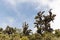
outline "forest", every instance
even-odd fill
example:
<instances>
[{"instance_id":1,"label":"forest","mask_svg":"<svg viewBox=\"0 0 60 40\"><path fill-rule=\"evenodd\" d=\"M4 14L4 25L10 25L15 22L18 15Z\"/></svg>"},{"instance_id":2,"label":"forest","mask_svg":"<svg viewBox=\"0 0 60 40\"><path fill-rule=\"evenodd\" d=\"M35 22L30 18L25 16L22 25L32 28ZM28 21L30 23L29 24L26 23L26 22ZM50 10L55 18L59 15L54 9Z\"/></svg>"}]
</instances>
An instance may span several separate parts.
<instances>
[{"instance_id":1,"label":"forest","mask_svg":"<svg viewBox=\"0 0 60 40\"><path fill-rule=\"evenodd\" d=\"M55 18L56 15L51 12L51 8L48 12L48 15L43 14L46 12L44 11L39 11L35 17L34 19L35 19L34 25L36 26L32 27L37 29L35 33L32 33L34 32L30 29L29 28L29 24L26 23L28 22L24 22L22 26L22 29L18 28L20 29L16 28L15 28L8 26L4 29L2 28L0 28L0 40L60 40L60 29L53 30L55 29L51 28L51 22L53 22Z\"/></svg>"}]
</instances>

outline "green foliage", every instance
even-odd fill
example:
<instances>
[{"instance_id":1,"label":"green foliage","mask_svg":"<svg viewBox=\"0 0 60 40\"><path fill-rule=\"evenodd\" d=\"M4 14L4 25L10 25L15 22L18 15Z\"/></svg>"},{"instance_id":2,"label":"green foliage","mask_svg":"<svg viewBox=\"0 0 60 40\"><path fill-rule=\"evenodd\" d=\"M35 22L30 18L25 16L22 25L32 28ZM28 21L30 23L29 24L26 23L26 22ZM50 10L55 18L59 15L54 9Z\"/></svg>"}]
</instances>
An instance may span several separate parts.
<instances>
[{"instance_id":1,"label":"green foliage","mask_svg":"<svg viewBox=\"0 0 60 40\"><path fill-rule=\"evenodd\" d=\"M42 36L40 34L36 33L34 34L35 36L35 40L42 40Z\"/></svg>"},{"instance_id":2,"label":"green foliage","mask_svg":"<svg viewBox=\"0 0 60 40\"><path fill-rule=\"evenodd\" d=\"M16 30L14 28L7 26L5 30L4 29L4 33L11 34L16 32Z\"/></svg>"},{"instance_id":3,"label":"green foliage","mask_svg":"<svg viewBox=\"0 0 60 40\"><path fill-rule=\"evenodd\" d=\"M8 35L0 34L0 40L10 40Z\"/></svg>"},{"instance_id":4,"label":"green foliage","mask_svg":"<svg viewBox=\"0 0 60 40\"><path fill-rule=\"evenodd\" d=\"M0 32L3 31L3 28L0 28Z\"/></svg>"},{"instance_id":5,"label":"green foliage","mask_svg":"<svg viewBox=\"0 0 60 40\"><path fill-rule=\"evenodd\" d=\"M45 32L43 35L43 40L53 40L54 35L53 34L49 32Z\"/></svg>"},{"instance_id":6,"label":"green foliage","mask_svg":"<svg viewBox=\"0 0 60 40\"><path fill-rule=\"evenodd\" d=\"M55 30L55 36L60 37L60 29L56 29L58 30Z\"/></svg>"},{"instance_id":7,"label":"green foliage","mask_svg":"<svg viewBox=\"0 0 60 40\"><path fill-rule=\"evenodd\" d=\"M30 39L26 36L24 36L20 39L23 40L28 40Z\"/></svg>"}]
</instances>

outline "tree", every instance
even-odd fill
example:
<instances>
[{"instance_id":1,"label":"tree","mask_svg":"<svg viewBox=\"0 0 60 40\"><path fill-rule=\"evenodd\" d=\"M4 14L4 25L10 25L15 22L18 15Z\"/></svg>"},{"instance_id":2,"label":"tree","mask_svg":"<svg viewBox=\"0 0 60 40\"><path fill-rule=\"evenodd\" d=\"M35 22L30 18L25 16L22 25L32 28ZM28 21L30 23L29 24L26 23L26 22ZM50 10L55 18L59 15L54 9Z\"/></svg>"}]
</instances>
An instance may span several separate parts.
<instances>
[{"instance_id":1,"label":"tree","mask_svg":"<svg viewBox=\"0 0 60 40\"><path fill-rule=\"evenodd\" d=\"M23 25L23 34L25 35L29 35L29 32L30 34L32 30L27 28L29 27L27 23L26 25L26 21Z\"/></svg>"},{"instance_id":2,"label":"tree","mask_svg":"<svg viewBox=\"0 0 60 40\"><path fill-rule=\"evenodd\" d=\"M37 33L40 33L41 34L45 31L52 32L53 30L50 25L50 22L54 20L54 17L57 15L53 14L52 13L50 8L49 13L49 15L45 16L47 15L43 15L43 13L46 11L41 12L41 11L37 13L37 16L35 16L36 22L34 23L35 25L36 28L37 26Z\"/></svg>"},{"instance_id":3,"label":"tree","mask_svg":"<svg viewBox=\"0 0 60 40\"><path fill-rule=\"evenodd\" d=\"M0 28L0 31L3 31L3 28Z\"/></svg>"},{"instance_id":4,"label":"tree","mask_svg":"<svg viewBox=\"0 0 60 40\"><path fill-rule=\"evenodd\" d=\"M38 12L36 18L35 16L36 22L34 23L35 25L36 28L37 26L37 33L43 34L42 33L42 29L43 21L42 17L43 19L43 13L46 11L40 12L42 11Z\"/></svg>"},{"instance_id":5,"label":"tree","mask_svg":"<svg viewBox=\"0 0 60 40\"><path fill-rule=\"evenodd\" d=\"M11 34L16 32L16 30L11 27L7 26L5 30L4 29L4 33Z\"/></svg>"},{"instance_id":6,"label":"tree","mask_svg":"<svg viewBox=\"0 0 60 40\"><path fill-rule=\"evenodd\" d=\"M45 16L44 17L44 26L45 26L44 30L50 32L52 32L53 29L51 28L50 23L50 22L54 20L54 17L57 15L53 14L52 13L50 8L49 13L49 15Z\"/></svg>"}]
</instances>

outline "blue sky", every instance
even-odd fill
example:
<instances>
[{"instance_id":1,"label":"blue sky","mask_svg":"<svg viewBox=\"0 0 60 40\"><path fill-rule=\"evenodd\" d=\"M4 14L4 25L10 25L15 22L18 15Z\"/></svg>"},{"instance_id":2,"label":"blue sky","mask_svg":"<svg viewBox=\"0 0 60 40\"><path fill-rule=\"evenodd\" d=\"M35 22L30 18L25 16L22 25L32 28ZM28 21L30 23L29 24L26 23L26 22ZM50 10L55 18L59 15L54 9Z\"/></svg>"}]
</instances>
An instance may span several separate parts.
<instances>
[{"instance_id":1,"label":"blue sky","mask_svg":"<svg viewBox=\"0 0 60 40\"><path fill-rule=\"evenodd\" d=\"M28 23L31 29L33 29L34 25L33 23L34 23L34 18L36 15L38 11L44 11L45 10L47 12L50 9L52 8L53 9L52 12L57 15L59 16L56 17L55 21L54 21L55 23L54 24L53 23L51 23L52 25L51 26L53 26L52 28L55 28L56 29L56 28L60 28L60 27L57 27L57 26L60 26L59 24L60 23L59 20L60 20L60 18L57 17L60 17L59 15L59 10L60 10L59 8L60 7L59 5L60 5L60 0L0 0L0 27L5 28L8 25L12 27L17 27L17 28L21 28L21 26L22 26L23 22L25 22L26 21ZM57 25L55 25L56 23ZM58 10L59 9L59 10ZM58 24L57 23L58 23ZM56 27L55 26L56 26Z\"/></svg>"}]
</instances>

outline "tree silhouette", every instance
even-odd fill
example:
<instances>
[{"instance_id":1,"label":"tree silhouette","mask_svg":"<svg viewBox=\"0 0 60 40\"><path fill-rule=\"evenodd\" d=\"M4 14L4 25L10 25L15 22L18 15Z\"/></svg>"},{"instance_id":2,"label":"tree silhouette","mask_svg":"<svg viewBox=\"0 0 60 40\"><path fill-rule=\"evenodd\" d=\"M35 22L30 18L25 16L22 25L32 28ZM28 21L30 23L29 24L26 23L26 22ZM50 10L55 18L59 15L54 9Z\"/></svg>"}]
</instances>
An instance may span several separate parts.
<instances>
[{"instance_id":1,"label":"tree silhouette","mask_svg":"<svg viewBox=\"0 0 60 40\"><path fill-rule=\"evenodd\" d=\"M0 31L3 31L3 28L0 28Z\"/></svg>"},{"instance_id":2,"label":"tree silhouette","mask_svg":"<svg viewBox=\"0 0 60 40\"><path fill-rule=\"evenodd\" d=\"M23 34L25 35L29 35L29 34L32 30L27 28L29 27L27 23L26 25L26 22L25 22L22 27L23 27Z\"/></svg>"},{"instance_id":3,"label":"tree silhouette","mask_svg":"<svg viewBox=\"0 0 60 40\"><path fill-rule=\"evenodd\" d=\"M44 30L45 31L52 32L53 30L50 25L50 22L54 20L54 17L57 15L53 14L52 13L50 8L49 12L49 16L48 14L47 16L43 14L45 11L41 12L41 11L37 13L37 16L35 17L36 21L34 24L35 24L35 27L37 27L37 33L38 33L42 34Z\"/></svg>"},{"instance_id":4,"label":"tree silhouette","mask_svg":"<svg viewBox=\"0 0 60 40\"><path fill-rule=\"evenodd\" d=\"M49 13L49 15L45 16L44 15L44 19L45 31L52 32L53 29L51 28L50 23L50 22L54 20L54 17L57 15L53 14L52 13L50 8Z\"/></svg>"},{"instance_id":5,"label":"tree silhouette","mask_svg":"<svg viewBox=\"0 0 60 40\"><path fill-rule=\"evenodd\" d=\"M4 29L4 33L11 34L16 32L16 30L11 27L7 26L5 30Z\"/></svg>"},{"instance_id":6,"label":"tree silhouette","mask_svg":"<svg viewBox=\"0 0 60 40\"><path fill-rule=\"evenodd\" d=\"M37 33L43 34L42 33L42 29L43 21L42 17L43 19L43 13L46 11L40 12L42 11L38 12L36 18L35 16L36 22L34 23L35 25L36 28L37 26Z\"/></svg>"}]
</instances>

